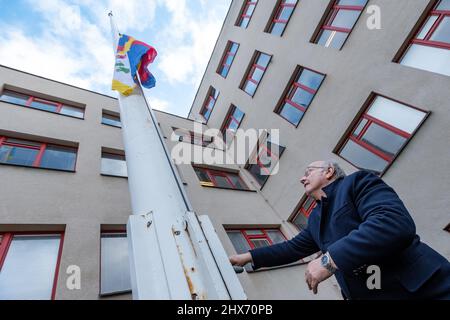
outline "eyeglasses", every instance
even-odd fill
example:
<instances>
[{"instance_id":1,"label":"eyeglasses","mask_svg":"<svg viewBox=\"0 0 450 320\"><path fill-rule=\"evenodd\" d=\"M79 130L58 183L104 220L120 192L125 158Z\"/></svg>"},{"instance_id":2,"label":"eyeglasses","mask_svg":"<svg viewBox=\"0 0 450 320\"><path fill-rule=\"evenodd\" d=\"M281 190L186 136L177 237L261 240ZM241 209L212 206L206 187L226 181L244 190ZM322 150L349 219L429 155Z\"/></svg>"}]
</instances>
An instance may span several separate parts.
<instances>
[{"instance_id":1,"label":"eyeglasses","mask_svg":"<svg viewBox=\"0 0 450 320\"><path fill-rule=\"evenodd\" d=\"M319 166L310 166L305 170L304 177L308 177L311 173L313 171L316 169L321 169L319 168L325 169L329 167Z\"/></svg>"}]
</instances>

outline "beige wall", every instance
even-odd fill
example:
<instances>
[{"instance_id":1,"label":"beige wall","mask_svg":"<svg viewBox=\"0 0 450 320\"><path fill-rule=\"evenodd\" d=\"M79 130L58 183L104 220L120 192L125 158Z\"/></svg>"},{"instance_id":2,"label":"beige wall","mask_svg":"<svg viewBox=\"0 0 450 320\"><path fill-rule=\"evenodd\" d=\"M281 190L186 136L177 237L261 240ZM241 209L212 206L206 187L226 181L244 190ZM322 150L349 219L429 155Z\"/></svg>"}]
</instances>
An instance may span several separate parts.
<instances>
[{"instance_id":1,"label":"beige wall","mask_svg":"<svg viewBox=\"0 0 450 320\"><path fill-rule=\"evenodd\" d=\"M282 37L273 36L263 32L276 0L259 1L248 29L242 29L234 26L243 1L234 0L189 115L190 119L201 119L198 114L210 84L219 90L220 95L206 128L219 128L231 103L246 112L241 128L279 128L281 143L287 147L281 158L279 174L270 177L262 191L242 165L223 166L238 171L252 190L247 192L201 187L190 163L177 166L192 204L198 214L209 214L227 252L231 254L235 252L223 226L279 226L288 239L298 232L287 220L304 194L299 181L306 164L316 159L335 158L349 174L357 169L331 152L371 93L375 92L433 112L383 177L399 194L412 214L422 239L450 259L449 234L442 230L450 221L448 210L450 202L446 194L450 173L445 168L449 161L450 134L448 109L450 78L440 75L395 64L391 61L428 4L428 0L370 0L370 4L378 4L382 10L382 29L370 31L365 26L365 15L361 17L341 51L308 43L329 1L300 0ZM66 225L66 233L56 299L97 299L99 290L99 242L101 224L125 224L130 211L126 179L100 176L101 147L123 150L121 130L100 124L102 108L118 112L116 99L2 67L0 67L0 86L7 84L87 106L84 121L0 102L0 134L14 132L79 144L76 173L60 172L0 165L1 180L9 182L0 186L0 227L9 224L39 224ZM321 285L318 297L309 292L303 279L305 265L238 275L250 299L291 299L340 298L334 278ZM311 68L328 75L297 129L273 112L297 64ZM274 55L253 99L238 88L254 50ZM170 150L176 143L170 139L173 126L193 130L193 121L161 112L155 112ZM215 72L228 39L240 43L240 47L227 78L223 78ZM69 264L78 264L82 270L82 290L69 291L65 287L66 269ZM114 298L130 298L128 294Z\"/></svg>"}]
</instances>

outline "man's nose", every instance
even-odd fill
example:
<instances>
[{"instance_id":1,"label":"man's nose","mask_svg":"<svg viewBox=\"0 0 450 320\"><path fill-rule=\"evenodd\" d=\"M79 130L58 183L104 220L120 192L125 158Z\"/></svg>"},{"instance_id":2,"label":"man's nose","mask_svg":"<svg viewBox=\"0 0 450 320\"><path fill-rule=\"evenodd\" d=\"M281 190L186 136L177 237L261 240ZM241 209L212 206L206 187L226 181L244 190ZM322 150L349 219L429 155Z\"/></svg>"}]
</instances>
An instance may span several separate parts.
<instances>
[{"instance_id":1,"label":"man's nose","mask_svg":"<svg viewBox=\"0 0 450 320\"><path fill-rule=\"evenodd\" d=\"M304 175L300 180L300 182L303 186L306 180L306 178Z\"/></svg>"}]
</instances>

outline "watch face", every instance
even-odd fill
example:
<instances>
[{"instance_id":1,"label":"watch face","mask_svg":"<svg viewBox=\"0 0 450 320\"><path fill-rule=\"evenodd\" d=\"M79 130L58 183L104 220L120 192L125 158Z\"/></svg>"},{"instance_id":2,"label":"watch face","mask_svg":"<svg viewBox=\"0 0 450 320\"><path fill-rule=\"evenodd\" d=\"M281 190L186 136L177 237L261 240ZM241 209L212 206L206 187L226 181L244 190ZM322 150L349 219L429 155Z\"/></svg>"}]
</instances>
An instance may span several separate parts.
<instances>
[{"instance_id":1,"label":"watch face","mask_svg":"<svg viewBox=\"0 0 450 320\"><path fill-rule=\"evenodd\" d=\"M323 255L321 259L322 266L323 265L329 264L328 263L328 256L324 255Z\"/></svg>"}]
</instances>

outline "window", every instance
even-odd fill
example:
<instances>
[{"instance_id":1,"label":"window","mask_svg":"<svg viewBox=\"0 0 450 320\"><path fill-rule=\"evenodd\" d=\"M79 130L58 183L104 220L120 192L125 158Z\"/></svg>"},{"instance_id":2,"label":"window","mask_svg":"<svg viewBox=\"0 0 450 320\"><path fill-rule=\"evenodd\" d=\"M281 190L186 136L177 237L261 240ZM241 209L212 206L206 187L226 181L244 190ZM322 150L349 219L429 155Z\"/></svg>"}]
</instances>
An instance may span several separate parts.
<instances>
[{"instance_id":1,"label":"window","mask_svg":"<svg viewBox=\"0 0 450 320\"><path fill-rule=\"evenodd\" d=\"M216 187L228 189L249 190L246 185L240 177L238 173L223 171L200 167L194 167L195 173L196 173L201 185L204 186Z\"/></svg>"},{"instance_id":2,"label":"window","mask_svg":"<svg viewBox=\"0 0 450 320\"><path fill-rule=\"evenodd\" d=\"M127 177L127 168L126 164L125 155L114 154L112 153L102 152L101 165L101 174L103 175L123 177Z\"/></svg>"},{"instance_id":3,"label":"window","mask_svg":"<svg viewBox=\"0 0 450 320\"><path fill-rule=\"evenodd\" d=\"M129 261L127 236L125 232L102 232L101 237L101 295L108 295L116 293L123 293L131 291L131 285Z\"/></svg>"},{"instance_id":4,"label":"window","mask_svg":"<svg viewBox=\"0 0 450 320\"><path fill-rule=\"evenodd\" d=\"M308 219L313 210L316 206L316 202L313 197L307 196L301 201L301 202L298 208L294 214L289 220L292 223L301 231L307 228Z\"/></svg>"},{"instance_id":5,"label":"window","mask_svg":"<svg viewBox=\"0 0 450 320\"><path fill-rule=\"evenodd\" d=\"M275 111L277 113L292 124L298 126L308 107L311 103L322 82L325 77L325 75L303 67L297 67L294 79L285 96Z\"/></svg>"},{"instance_id":6,"label":"window","mask_svg":"<svg viewBox=\"0 0 450 320\"><path fill-rule=\"evenodd\" d=\"M219 67L217 71L217 73L218 73L225 78L226 78L238 49L240 45L231 41L228 41L226 48Z\"/></svg>"},{"instance_id":7,"label":"window","mask_svg":"<svg viewBox=\"0 0 450 320\"><path fill-rule=\"evenodd\" d=\"M260 185L262 188L268 179L271 174L278 164L279 158L285 149L285 147L277 145L273 143L268 139L263 142L257 145L256 155L252 163L249 162L245 168L250 172Z\"/></svg>"},{"instance_id":8,"label":"window","mask_svg":"<svg viewBox=\"0 0 450 320\"><path fill-rule=\"evenodd\" d=\"M120 117L118 114L107 113L105 110L103 110L102 115L102 124L108 125L121 128L122 127Z\"/></svg>"},{"instance_id":9,"label":"window","mask_svg":"<svg viewBox=\"0 0 450 320\"><path fill-rule=\"evenodd\" d=\"M256 51L254 58L252 59L251 66L249 70L246 74L241 88L243 90L251 96L253 96L262 78L271 59L271 56L261 52Z\"/></svg>"},{"instance_id":10,"label":"window","mask_svg":"<svg viewBox=\"0 0 450 320\"><path fill-rule=\"evenodd\" d=\"M427 18L410 43L403 56L400 60L400 64L445 75L450 76L450 0L441 0L433 7Z\"/></svg>"},{"instance_id":11,"label":"window","mask_svg":"<svg viewBox=\"0 0 450 320\"><path fill-rule=\"evenodd\" d=\"M237 253L240 254L248 252L251 249L258 248L278 243L284 242L286 239L279 229L236 229L232 230L227 230L227 233ZM252 271L252 268L248 263L245 267L246 271Z\"/></svg>"},{"instance_id":12,"label":"window","mask_svg":"<svg viewBox=\"0 0 450 320\"><path fill-rule=\"evenodd\" d=\"M357 123L351 130L349 135L344 142L342 146L338 151L339 155L360 169L370 170L378 174L382 174L398 155L401 150L412 137L417 129L425 119L428 113L381 96L377 95L364 113L359 119Z\"/></svg>"},{"instance_id":13,"label":"window","mask_svg":"<svg viewBox=\"0 0 450 320\"><path fill-rule=\"evenodd\" d=\"M37 97L24 94L8 90L4 90L0 96L0 101L2 101L24 106L27 107L61 114L69 116L84 119L84 110L83 108L67 105L62 103L39 98Z\"/></svg>"},{"instance_id":14,"label":"window","mask_svg":"<svg viewBox=\"0 0 450 320\"><path fill-rule=\"evenodd\" d=\"M60 258L61 256L63 233L57 233L48 234L40 233L34 234L26 233L2 233L0 237L0 300L35 300L54 299Z\"/></svg>"},{"instance_id":15,"label":"window","mask_svg":"<svg viewBox=\"0 0 450 320\"><path fill-rule=\"evenodd\" d=\"M75 171L75 166L77 153L77 149L72 147L59 146L45 143L5 137L0 137L0 163L24 166L70 171Z\"/></svg>"},{"instance_id":16,"label":"window","mask_svg":"<svg viewBox=\"0 0 450 320\"><path fill-rule=\"evenodd\" d=\"M213 137L209 137L204 135L197 134L191 131L186 130L172 127L174 131L175 136L178 137L178 141L183 142L187 142L192 144L199 145L204 147L211 146L209 145L213 143Z\"/></svg>"},{"instance_id":17,"label":"window","mask_svg":"<svg viewBox=\"0 0 450 320\"><path fill-rule=\"evenodd\" d=\"M322 45L326 47L331 47L341 49L361 14L368 0L335 0L331 10L327 11L326 15L325 22L322 26L318 35L314 42L315 43Z\"/></svg>"},{"instance_id":18,"label":"window","mask_svg":"<svg viewBox=\"0 0 450 320\"><path fill-rule=\"evenodd\" d=\"M231 137L231 136L235 134L241 123L245 114L237 107L233 105L232 104L223 123L221 131L224 137L224 141L227 141L227 136Z\"/></svg>"},{"instance_id":19,"label":"window","mask_svg":"<svg viewBox=\"0 0 450 320\"><path fill-rule=\"evenodd\" d=\"M217 100L219 93L219 91L215 89L212 85L209 89L207 97L203 106L201 110L200 109L200 114L203 116L206 121L208 121Z\"/></svg>"},{"instance_id":20,"label":"window","mask_svg":"<svg viewBox=\"0 0 450 320\"><path fill-rule=\"evenodd\" d=\"M241 11L238 19L235 25L243 28L247 28L248 25L255 9L258 0L245 0L244 3L243 7Z\"/></svg>"},{"instance_id":21,"label":"window","mask_svg":"<svg viewBox=\"0 0 450 320\"><path fill-rule=\"evenodd\" d=\"M293 12L298 1L296 0L279 0L278 3L266 32L276 35L280 36L282 35L291 16Z\"/></svg>"}]
</instances>

